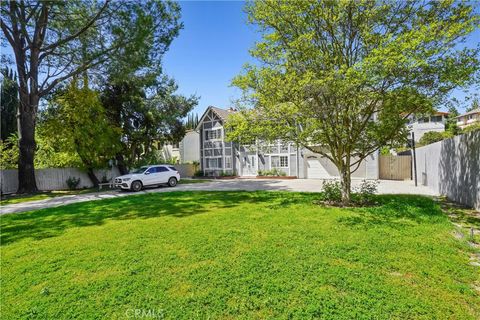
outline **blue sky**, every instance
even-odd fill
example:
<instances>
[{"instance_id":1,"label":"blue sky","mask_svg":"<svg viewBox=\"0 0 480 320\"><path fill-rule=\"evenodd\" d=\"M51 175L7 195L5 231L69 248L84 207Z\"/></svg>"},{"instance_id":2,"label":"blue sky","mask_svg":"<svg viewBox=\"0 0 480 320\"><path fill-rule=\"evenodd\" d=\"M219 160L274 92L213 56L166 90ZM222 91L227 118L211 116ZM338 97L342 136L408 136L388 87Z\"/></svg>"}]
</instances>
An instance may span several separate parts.
<instances>
[{"instance_id":1,"label":"blue sky","mask_svg":"<svg viewBox=\"0 0 480 320\"><path fill-rule=\"evenodd\" d=\"M241 72L244 63L253 61L248 52L260 35L255 32L255 27L247 23L247 15L243 12L244 2L236 1L209 2L197 1L183 1L179 3L182 8L182 19L184 23L184 29L180 31L179 37L174 40L169 50L164 57L164 71L176 80L179 85L179 92L185 94L196 94L200 96L200 101L194 112L201 114L210 105L225 108L232 105L231 101L240 95L240 90L230 86L231 79Z\"/></svg>"},{"instance_id":2,"label":"blue sky","mask_svg":"<svg viewBox=\"0 0 480 320\"><path fill-rule=\"evenodd\" d=\"M225 108L232 105L232 99L240 97L240 90L230 86L231 79L241 72L244 63L253 61L248 52L256 40L260 40L260 36L255 30L255 26L247 23L247 15L243 12L244 2L238 1L181 1L182 17L184 28L173 42L170 49L164 57L164 68L166 73L175 79L179 85L179 92L187 95L196 94L201 97L198 106L193 110L200 115L210 105ZM467 46L475 46L480 40L480 30L477 30L468 37ZM453 95L462 101L465 95L461 90L456 90ZM478 90L478 88L470 88L470 92Z\"/></svg>"}]
</instances>

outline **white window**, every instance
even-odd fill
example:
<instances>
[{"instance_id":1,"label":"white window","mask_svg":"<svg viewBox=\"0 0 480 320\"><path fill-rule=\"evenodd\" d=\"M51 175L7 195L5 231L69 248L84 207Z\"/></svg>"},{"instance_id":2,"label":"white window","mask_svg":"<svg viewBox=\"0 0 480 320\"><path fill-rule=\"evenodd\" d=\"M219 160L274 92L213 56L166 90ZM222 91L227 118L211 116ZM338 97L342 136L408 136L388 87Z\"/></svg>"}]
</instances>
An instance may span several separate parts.
<instances>
[{"instance_id":1,"label":"white window","mask_svg":"<svg viewBox=\"0 0 480 320\"><path fill-rule=\"evenodd\" d=\"M287 168L288 166L288 156L271 156L271 167L274 168Z\"/></svg>"},{"instance_id":2,"label":"white window","mask_svg":"<svg viewBox=\"0 0 480 320\"><path fill-rule=\"evenodd\" d=\"M222 134L221 129L215 129L211 130L206 130L205 133L205 140L220 139L222 138Z\"/></svg>"},{"instance_id":3,"label":"white window","mask_svg":"<svg viewBox=\"0 0 480 320\"><path fill-rule=\"evenodd\" d=\"M218 168L222 168L222 159L220 158L207 158L206 161L206 168L212 168L210 169Z\"/></svg>"},{"instance_id":4,"label":"white window","mask_svg":"<svg viewBox=\"0 0 480 320\"><path fill-rule=\"evenodd\" d=\"M225 168L229 168L228 169L232 168L232 161L231 157L225 157Z\"/></svg>"}]
</instances>

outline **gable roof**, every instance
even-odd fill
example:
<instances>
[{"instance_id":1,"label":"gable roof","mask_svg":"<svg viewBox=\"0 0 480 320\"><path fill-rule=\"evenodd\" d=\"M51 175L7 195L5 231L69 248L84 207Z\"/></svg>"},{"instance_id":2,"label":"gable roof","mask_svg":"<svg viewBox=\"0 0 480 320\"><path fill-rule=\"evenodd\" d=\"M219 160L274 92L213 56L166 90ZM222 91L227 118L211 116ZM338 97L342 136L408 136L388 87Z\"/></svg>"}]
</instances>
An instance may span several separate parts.
<instances>
[{"instance_id":1,"label":"gable roof","mask_svg":"<svg viewBox=\"0 0 480 320\"><path fill-rule=\"evenodd\" d=\"M218 117L225 121L229 118L230 115L237 112L235 109L231 108L227 109L227 110L212 106L209 106L205 111L201 118L200 119L198 124L195 130L199 130L201 124L203 123L204 119L208 113L210 111L214 112Z\"/></svg>"}]
</instances>

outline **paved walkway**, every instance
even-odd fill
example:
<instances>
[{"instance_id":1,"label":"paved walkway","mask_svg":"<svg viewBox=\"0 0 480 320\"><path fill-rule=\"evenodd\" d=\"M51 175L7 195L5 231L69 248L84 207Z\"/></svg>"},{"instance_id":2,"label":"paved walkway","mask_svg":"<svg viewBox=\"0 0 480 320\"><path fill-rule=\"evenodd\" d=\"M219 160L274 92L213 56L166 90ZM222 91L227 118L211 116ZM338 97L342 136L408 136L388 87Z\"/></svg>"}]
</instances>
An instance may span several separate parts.
<instances>
[{"instance_id":1,"label":"paved walkway","mask_svg":"<svg viewBox=\"0 0 480 320\"><path fill-rule=\"evenodd\" d=\"M190 184L181 184L174 188L164 187L147 189L137 193L117 191L118 190L76 195L70 195L51 198L43 200L19 203L2 206L0 210L0 214L5 214L22 212L60 206L74 203L114 198L140 194L177 191L233 191L237 190L254 191L259 190L313 192L318 192L321 190L323 181L314 179L274 180L250 179L235 179L233 180L214 180L210 182ZM415 187L413 181L399 181L381 180L377 190L381 194L405 194L436 195L433 191L424 186ZM352 180L352 186L354 187L360 184L362 180Z\"/></svg>"}]
</instances>

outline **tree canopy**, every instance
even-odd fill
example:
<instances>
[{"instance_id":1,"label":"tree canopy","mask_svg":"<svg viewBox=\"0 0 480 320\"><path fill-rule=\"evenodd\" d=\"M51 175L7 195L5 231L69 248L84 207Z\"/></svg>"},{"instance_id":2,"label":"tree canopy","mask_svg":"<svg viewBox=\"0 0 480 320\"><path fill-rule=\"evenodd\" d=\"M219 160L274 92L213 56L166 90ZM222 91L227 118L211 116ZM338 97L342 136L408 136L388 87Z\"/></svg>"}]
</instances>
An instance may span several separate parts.
<instances>
[{"instance_id":1,"label":"tree canopy","mask_svg":"<svg viewBox=\"0 0 480 320\"><path fill-rule=\"evenodd\" d=\"M98 1L90 0L68 1L25 1L2 1L0 5L0 26L2 30L2 40L11 46L17 70L20 96L19 119L19 193L36 191L34 164L36 146L35 139L36 120L40 99L44 98L59 85L72 78L80 75L101 77L108 71L116 71L118 75L129 76L132 69L146 74L153 69L155 75L160 66L162 56L183 25L179 22L180 10L178 4L168 1L153 0L141 1Z\"/></svg>"},{"instance_id":2,"label":"tree canopy","mask_svg":"<svg viewBox=\"0 0 480 320\"><path fill-rule=\"evenodd\" d=\"M1 112L0 120L1 122L0 126L1 132L0 140L6 141L12 134L17 134L17 118L16 118L19 101L18 100L18 86L16 82L16 78L13 71L5 66L0 72L2 78L1 83L0 90Z\"/></svg>"},{"instance_id":3,"label":"tree canopy","mask_svg":"<svg viewBox=\"0 0 480 320\"><path fill-rule=\"evenodd\" d=\"M292 141L331 160L337 166L342 177L342 198L347 203L350 198L350 174L357 169L361 161L384 145L392 145L406 137L405 121L410 114L431 112L453 88L465 85L474 79L479 67L479 49L458 46L479 24L479 17L474 12L472 4L452 1L303 1L299 2L258 0L247 4L246 9L250 22L256 24L263 37L250 52L259 62L254 65L246 65L244 72L233 80L233 84L243 90L242 105L254 107L237 114L230 122L230 139L283 139Z\"/></svg>"}]
</instances>

